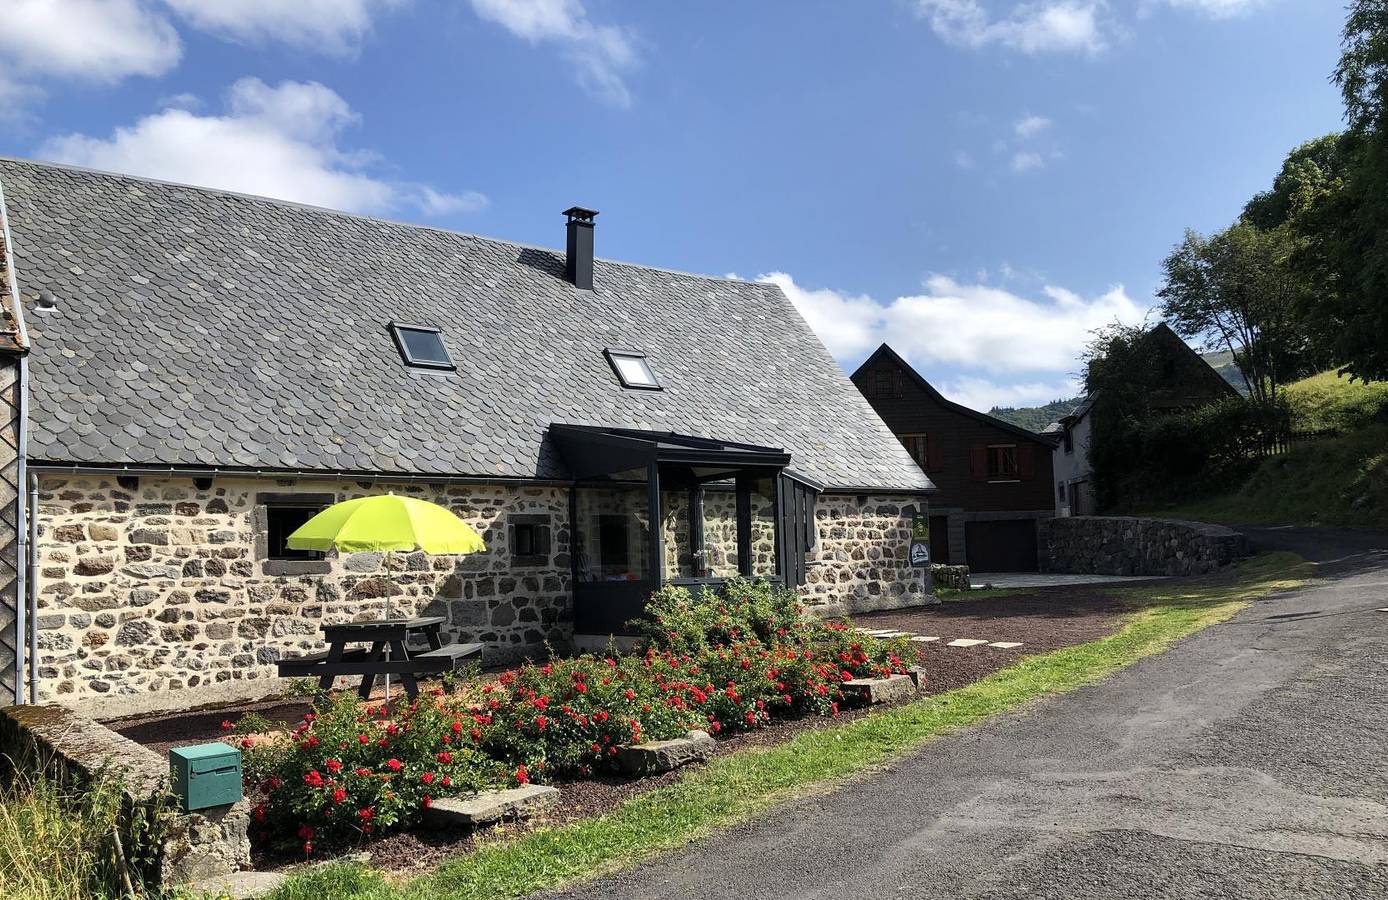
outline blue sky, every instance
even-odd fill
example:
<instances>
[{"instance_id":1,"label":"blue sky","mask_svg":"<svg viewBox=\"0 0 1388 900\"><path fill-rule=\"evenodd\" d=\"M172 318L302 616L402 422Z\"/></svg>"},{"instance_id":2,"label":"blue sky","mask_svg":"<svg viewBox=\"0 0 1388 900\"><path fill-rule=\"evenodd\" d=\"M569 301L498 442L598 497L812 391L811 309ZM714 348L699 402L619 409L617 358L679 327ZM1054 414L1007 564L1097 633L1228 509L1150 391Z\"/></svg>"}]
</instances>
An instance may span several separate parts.
<instances>
[{"instance_id":1,"label":"blue sky","mask_svg":"<svg viewBox=\"0 0 1388 900\"><path fill-rule=\"evenodd\" d=\"M1074 391L1075 359L1090 329L1115 319L1140 320L1152 302L1161 258L1187 226L1207 231L1228 224L1251 194L1267 186L1289 148L1340 126L1339 97L1330 82L1344 10L1333 0L909 0L635 2L559 0L9 0L0 45L0 152L246 191L550 246L562 244L562 210L573 203L599 208L599 255L692 271L780 282L846 370L886 339L953 398L978 406L1039 403Z\"/></svg>"}]
</instances>

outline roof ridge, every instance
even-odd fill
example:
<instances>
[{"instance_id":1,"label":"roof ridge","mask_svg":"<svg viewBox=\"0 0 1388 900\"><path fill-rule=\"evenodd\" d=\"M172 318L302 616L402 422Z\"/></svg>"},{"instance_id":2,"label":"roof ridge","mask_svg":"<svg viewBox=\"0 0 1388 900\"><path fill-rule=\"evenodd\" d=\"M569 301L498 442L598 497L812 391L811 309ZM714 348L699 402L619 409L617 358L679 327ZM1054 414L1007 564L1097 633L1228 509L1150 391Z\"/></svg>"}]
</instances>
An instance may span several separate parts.
<instances>
[{"instance_id":1,"label":"roof ridge","mask_svg":"<svg viewBox=\"0 0 1388 900\"><path fill-rule=\"evenodd\" d=\"M234 198L269 205L310 211L348 219L391 225L530 250L536 250L564 254L563 249L398 219L351 212L318 205L213 187L197 185L77 165L0 154L0 163L15 163L37 167L95 175ZM595 260L609 264L705 280L777 288L761 282L736 277L720 276L597 256Z\"/></svg>"}]
</instances>

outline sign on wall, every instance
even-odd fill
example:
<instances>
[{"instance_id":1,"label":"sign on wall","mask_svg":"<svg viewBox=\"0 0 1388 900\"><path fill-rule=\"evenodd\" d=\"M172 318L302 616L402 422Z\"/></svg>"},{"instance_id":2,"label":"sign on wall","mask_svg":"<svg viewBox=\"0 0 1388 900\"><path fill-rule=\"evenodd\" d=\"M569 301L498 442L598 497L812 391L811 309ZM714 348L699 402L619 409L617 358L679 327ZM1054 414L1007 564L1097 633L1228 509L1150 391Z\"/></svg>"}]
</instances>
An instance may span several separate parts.
<instances>
[{"instance_id":1,"label":"sign on wall","mask_svg":"<svg viewBox=\"0 0 1388 900\"><path fill-rule=\"evenodd\" d=\"M913 514L909 558L911 567L928 567L930 563L930 528L928 515L922 512Z\"/></svg>"}]
</instances>

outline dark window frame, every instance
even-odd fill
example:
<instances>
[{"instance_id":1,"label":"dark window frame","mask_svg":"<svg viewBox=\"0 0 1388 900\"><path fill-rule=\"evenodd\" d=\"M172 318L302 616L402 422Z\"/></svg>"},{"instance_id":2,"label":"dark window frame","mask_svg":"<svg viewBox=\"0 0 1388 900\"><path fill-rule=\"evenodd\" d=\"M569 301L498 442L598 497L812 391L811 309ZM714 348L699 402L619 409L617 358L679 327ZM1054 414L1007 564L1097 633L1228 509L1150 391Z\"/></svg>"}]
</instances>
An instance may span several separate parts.
<instances>
[{"instance_id":1,"label":"dark window frame","mask_svg":"<svg viewBox=\"0 0 1388 900\"><path fill-rule=\"evenodd\" d=\"M929 435L925 433L904 433L897 436L899 440L920 468L924 471L929 471L930 460L929 455Z\"/></svg>"},{"instance_id":2,"label":"dark window frame","mask_svg":"<svg viewBox=\"0 0 1388 900\"><path fill-rule=\"evenodd\" d=\"M663 388L647 355L644 351L626 348L610 347L604 349L603 353L616 377L623 388L632 390L663 391ZM616 361L620 359L640 360L652 379L650 384L629 381L622 372Z\"/></svg>"},{"instance_id":3,"label":"dark window frame","mask_svg":"<svg viewBox=\"0 0 1388 900\"><path fill-rule=\"evenodd\" d=\"M987 445L987 477L989 481L1019 481L1021 478L1017 444L993 444ZM1010 472L1006 464L1009 449L1011 463Z\"/></svg>"},{"instance_id":4,"label":"dark window frame","mask_svg":"<svg viewBox=\"0 0 1388 900\"><path fill-rule=\"evenodd\" d=\"M451 360L451 355L443 339L443 331L435 326L413 323L391 321L389 325L390 332L403 361L408 367L427 369L438 371L456 371L457 367ZM403 335L402 331L411 331L429 333L436 335L444 357L443 361L415 357L410 351Z\"/></svg>"},{"instance_id":5,"label":"dark window frame","mask_svg":"<svg viewBox=\"0 0 1388 900\"><path fill-rule=\"evenodd\" d=\"M326 574L331 572L332 564L321 551L292 551L295 555L286 555L271 543L273 510L312 510L313 515L336 502L336 495L331 493L257 493L254 523L256 531L255 542L256 555L266 576L284 576Z\"/></svg>"},{"instance_id":6,"label":"dark window frame","mask_svg":"<svg viewBox=\"0 0 1388 900\"><path fill-rule=\"evenodd\" d=\"M552 521L550 515L538 514L514 514L507 517L507 529L512 567L542 567L550 564L552 548Z\"/></svg>"},{"instance_id":7,"label":"dark window frame","mask_svg":"<svg viewBox=\"0 0 1388 900\"><path fill-rule=\"evenodd\" d=\"M1073 426L1065 426L1063 430L1063 443L1064 453L1069 454L1073 454L1074 450Z\"/></svg>"}]
</instances>

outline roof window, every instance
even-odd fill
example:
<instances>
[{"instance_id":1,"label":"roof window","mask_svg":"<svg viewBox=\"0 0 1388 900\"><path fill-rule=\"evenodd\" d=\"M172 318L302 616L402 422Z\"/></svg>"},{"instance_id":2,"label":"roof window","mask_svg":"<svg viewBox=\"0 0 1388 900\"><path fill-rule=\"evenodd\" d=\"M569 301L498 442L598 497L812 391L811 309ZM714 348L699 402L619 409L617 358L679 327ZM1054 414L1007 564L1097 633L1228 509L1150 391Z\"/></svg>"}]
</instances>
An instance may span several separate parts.
<instances>
[{"instance_id":1,"label":"roof window","mask_svg":"<svg viewBox=\"0 0 1388 900\"><path fill-rule=\"evenodd\" d=\"M446 370L456 369L443 342L441 331L433 326L396 323L391 323L390 328L398 349L404 362L412 367Z\"/></svg>"},{"instance_id":2,"label":"roof window","mask_svg":"<svg viewBox=\"0 0 1388 900\"><path fill-rule=\"evenodd\" d=\"M658 390L662 389L651 368L644 353L640 351L615 349L609 348L604 353L623 387L631 389Z\"/></svg>"}]
</instances>

